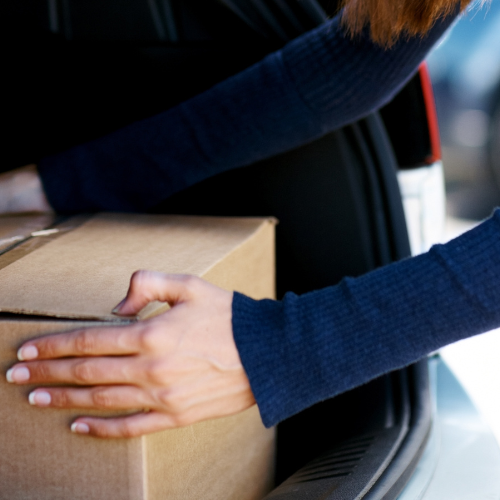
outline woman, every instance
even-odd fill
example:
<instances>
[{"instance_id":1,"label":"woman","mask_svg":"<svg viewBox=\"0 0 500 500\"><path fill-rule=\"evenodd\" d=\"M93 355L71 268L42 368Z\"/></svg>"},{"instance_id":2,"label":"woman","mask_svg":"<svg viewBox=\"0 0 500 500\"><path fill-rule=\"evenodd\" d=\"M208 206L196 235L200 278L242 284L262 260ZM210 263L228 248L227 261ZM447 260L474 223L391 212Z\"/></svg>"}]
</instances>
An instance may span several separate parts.
<instances>
[{"instance_id":1,"label":"woman","mask_svg":"<svg viewBox=\"0 0 500 500\"><path fill-rule=\"evenodd\" d=\"M272 425L310 405L410 363L442 345L500 325L498 277L498 214L480 227L446 245L435 247L427 254L388 266L356 279L346 279L338 285L298 297L288 293L282 301L256 301L218 289L198 279L141 272L134 274L127 297L115 310L116 314L132 315L152 300L165 300L173 306L169 312L152 320L118 329L86 330L26 342L19 351L20 362L9 370L6 378L13 383L82 383L73 370L78 364L86 371L85 388L37 388L28 399L37 406L123 409L145 407L151 411L118 419L78 418L71 427L74 432L105 437L132 436L238 412L257 402L265 425ZM244 165L305 143L366 114L386 102L414 72L420 61L457 15L457 2L405 1L396 10L390 1L346 2L343 19L337 17L285 46L258 64L175 108L98 140L42 160L38 166L45 191L33 166L22 172L34 185L19 190L32 205L12 204L14 210L54 208L66 212L97 209L142 210L176 191L221 171ZM137 159L141 166L141 181L137 180ZM353 37L345 36L343 22ZM84 354L86 358L60 359Z\"/></svg>"}]
</instances>

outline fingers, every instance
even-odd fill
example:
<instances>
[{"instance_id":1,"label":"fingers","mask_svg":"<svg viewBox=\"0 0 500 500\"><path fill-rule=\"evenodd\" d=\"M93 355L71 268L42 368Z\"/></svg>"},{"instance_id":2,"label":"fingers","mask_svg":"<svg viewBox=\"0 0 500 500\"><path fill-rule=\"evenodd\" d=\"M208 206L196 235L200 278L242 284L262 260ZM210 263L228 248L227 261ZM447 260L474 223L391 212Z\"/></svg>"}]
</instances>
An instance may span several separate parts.
<instances>
[{"instance_id":1,"label":"fingers","mask_svg":"<svg viewBox=\"0 0 500 500\"><path fill-rule=\"evenodd\" d=\"M132 276L126 298L112 311L116 314L123 315L135 315L150 302L155 301L167 302L172 306L180 302L187 300L190 296L190 289L192 285L197 279L191 276L183 275L168 275L156 272L142 270L135 272Z\"/></svg>"},{"instance_id":2,"label":"fingers","mask_svg":"<svg viewBox=\"0 0 500 500\"><path fill-rule=\"evenodd\" d=\"M167 429L173 428L177 426L175 417L167 414L152 411L124 417L104 419L100 418L84 417L77 419L71 426L71 430L78 434L83 434L103 438L128 438L135 437Z\"/></svg>"},{"instance_id":3,"label":"fingers","mask_svg":"<svg viewBox=\"0 0 500 500\"><path fill-rule=\"evenodd\" d=\"M8 382L19 384L52 383L62 383L78 385L125 384L131 384L144 378L143 373L131 357L102 357L98 358L80 358L45 361L33 361L28 364L18 364L9 369L6 375Z\"/></svg>"},{"instance_id":4,"label":"fingers","mask_svg":"<svg viewBox=\"0 0 500 500\"><path fill-rule=\"evenodd\" d=\"M137 332L144 326L139 324L126 327L89 328L61 334L51 335L28 341L18 350L18 358L21 362L37 359L51 359L72 356L97 356L137 354L143 345L143 340ZM127 298L114 310L117 314L126 315L134 315L150 302L157 300L167 302L171 305L187 300L192 294L200 280L191 276L177 275L170 275L149 271L138 271L132 276Z\"/></svg>"},{"instance_id":5,"label":"fingers","mask_svg":"<svg viewBox=\"0 0 500 500\"><path fill-rule=\"evenodd\" d=\"M91 417L82 417L75 420L71 426L71 430L78 434L90 435L101 438L129 438L163 430L187 426L205 420L227 416L247 409L256 403L252 398L240 398L237 402L231 405L227 405L218 400L212 401L209 405L199 404L183 412L171 413L152 411L123 417L106 419Z\"/></svg>"},{"instance_id":6,"label":"fingers","mask_svg":"<svg viewBox=\"0 0 500 500\"><path fill-rule=\"evenodd\" d=\"M36 389L29 394L29 401L31 405L39 407L62 408L66 409L71 408L101 410L135 410L147 408L157 408L157 403L149 393L134 386L99 386L91 388L66 388L54 387L40 388Z\"/></svg>"},{"instance_id":7,"label":"fingers","mask_svg":"<svg viewBox=\"0 0 500 500\"><path fill-rule=\"evenodd\" d=\"M164 301L175 307L169 312L147 321L134 323L126 326L83 329L27 341L20 349L18 356L22 362L15 364L7 373L8 381L20 384L36 384L40 386L30 394L30 402L39 407L96 409L118 411L151 408L151 412L107 420L93 417L80 417L74 424L73 431L103 437L131 437L163 429L192 424L197 421L227 415L244 409L255 402L235 344L231 329L232 294L194 277L162 274L143 271L133 274L126 301L118 309L120 314L134 314L152 300ZM40 387L48 384L68 385L73 387Z\"/></svg>"},{"instance_id":8,"label":"fingers","mask_svg":"<svg viewBox=\"0 0 500 500\"><path fill-rule=\"evenodd\" d=\"M134 324L123 327L92 328L77 330L71 332L51 335L28 341L18 350L18 357L20 361L51 359L73 356L96 356L137 354L142 346L140 331L142 327Z\"/></svg>"}]
</instances>

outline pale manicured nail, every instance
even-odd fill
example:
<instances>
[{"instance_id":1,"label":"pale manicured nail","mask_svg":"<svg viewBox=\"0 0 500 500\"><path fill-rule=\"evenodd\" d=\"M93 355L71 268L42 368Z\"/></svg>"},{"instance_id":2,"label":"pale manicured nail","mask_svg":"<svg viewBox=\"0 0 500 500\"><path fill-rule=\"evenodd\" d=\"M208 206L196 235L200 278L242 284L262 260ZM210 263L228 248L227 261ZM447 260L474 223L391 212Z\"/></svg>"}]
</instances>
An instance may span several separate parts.
<instances>
[{"instance_id":1,"label":"pale manicured nail","mask_svg":"<svg viewBox=\"0 0 500 500\"><path fill-rule=\"evenodd\" d=\"M17 355L18 359L21 361L30 360L36 359L38 356L38 349L34 346L23 346L18 350Z\"/></svg>"},{"instance_id":2,"label":"pale manicured nail","mask_svg":"<svg viewBox=\"0 0 500 500\"><path fill-rule=\"evenodd\" d=\"M29 402L31 405L40 406L48 406L51 402L51 396L49 393L42 391L34 391L29 394Z\"/></svg>"},{"instance_id":3,"label":"pale manicured nail","mask_svg":"<svg viewBox=\"0 0 500 500\"><path fill-rule=\"evenodd\" d=\"M90 430L89 426L87 424L80 422L74 422L71 426L71 430L73 433L82 434L88 434Z\"/></svg>"},{"instance_id":4,"label":"pale manicured nail","mask_svg":"<svg viewBox=\"0 0 500 500\"><path fill-rule=\"evenodd\" d=\"M126 302L126 298L124 298L119 304L112 309L112 313L115 314L119 313L121 308L124 304Z\"/></svg>"},{"instance_id":5,"label":"pale manicured nail","mask_svg":"<svg viewBox=\"0 0 500 500\"><path fill-rule=\"evenodd\" d=\"M12 368L8 370L6 374L6 378L9 383L24 382L30 380L30 373L27 367L17 367L16 368Z\"/></svg>"}]
</instances>

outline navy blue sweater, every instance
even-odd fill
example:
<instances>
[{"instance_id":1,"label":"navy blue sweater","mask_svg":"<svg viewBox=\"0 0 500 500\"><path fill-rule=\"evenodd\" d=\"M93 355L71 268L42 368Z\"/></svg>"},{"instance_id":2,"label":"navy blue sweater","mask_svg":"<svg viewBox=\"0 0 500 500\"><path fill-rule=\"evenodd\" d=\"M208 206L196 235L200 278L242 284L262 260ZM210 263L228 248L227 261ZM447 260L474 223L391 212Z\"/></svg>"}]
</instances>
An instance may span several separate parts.
<instances>
[{"instance_id":1,"label":"navy blue sweater","mask_svg":"<svg viewBox=\"0 0 500 500\"><path fill-rule=\"evenodd\" d=\"M154 117L137 122L114 133L57 155L45 158L38 165L45 191L52 206L60 213L101 210L142 211L155 205L174 193L222 171L246 165L309 142L341 126L359 119L388 102L413 74L430 49L454 19L453 15L437 23L426 38L403 39L388 51L372 44L366 32L355 41L345 38L337 17L296 39L255 65L199 95Z\"/></svg>"},{"instance_id":2,"label":"navy blue sweater","mask_svg":"<svg viewBox=\"0 0 500 500\"><path fill-rule=\"evenodd\" d=\"M40 161L39 168L49 201L60 212L103 210L144 210L180 190L224 170L242 166L301 145L367 114L387 102L406 83L430 49L454 19L452 15L436 24L427 37L402 40L388 51L374 45L365 34L355 41L344 38L337 18L295 40L252 67L192 99L157 116L133 124L110 135ZM255 301L236 293L233 302L233 328L235 339L265 424L270 426L316 402L335 395L389 371L411 363L444 344L500 326L500 213L496 213L492 219L465 235L445 245L433 247L427 254L384 267L357 279L346 278L338 285L298 297L288 293L282 301Z\"/></svg>"},{"instance_id":3,"label":"navy blue sweater","mask_svg":"<svg viewBox=\"0 0 500 500\"><path fill-rule=\"evenodd\" d=\"M268 427L315 403L367 382L375 377L412 363L444 345L500 326L500 209L491 218L476 228L444 245L436 245L427 253L383 267L358 278L345 278L340 284L299 296L289 292L281 301L255 301L236 293L233 302L233 329L236 342L264 422Z\"/></svg>"}]
</instances>

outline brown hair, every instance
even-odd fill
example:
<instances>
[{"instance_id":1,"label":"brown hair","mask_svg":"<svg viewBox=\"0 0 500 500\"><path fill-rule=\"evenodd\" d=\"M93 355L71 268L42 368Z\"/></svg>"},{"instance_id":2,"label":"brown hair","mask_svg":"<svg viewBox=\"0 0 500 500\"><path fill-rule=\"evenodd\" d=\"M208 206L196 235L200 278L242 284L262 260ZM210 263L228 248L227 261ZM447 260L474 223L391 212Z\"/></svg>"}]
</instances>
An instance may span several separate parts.
<instances>
[{"instance_id":1,"label":"brown hair","mask_svg":"<svg viewBox=\"0 0 500 500\"><path fill-rule=\"evenodd\" d=\"M400 36L425 35L439 18L451 14L458 7L462 12L472 0L343 0L342 4L344 8L342 19L343 24L351 36L358 35L365 26L369 25L371 39L378 44L387 47L391 46Z\"/></svg>"}]
</instances>

